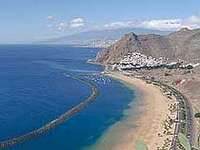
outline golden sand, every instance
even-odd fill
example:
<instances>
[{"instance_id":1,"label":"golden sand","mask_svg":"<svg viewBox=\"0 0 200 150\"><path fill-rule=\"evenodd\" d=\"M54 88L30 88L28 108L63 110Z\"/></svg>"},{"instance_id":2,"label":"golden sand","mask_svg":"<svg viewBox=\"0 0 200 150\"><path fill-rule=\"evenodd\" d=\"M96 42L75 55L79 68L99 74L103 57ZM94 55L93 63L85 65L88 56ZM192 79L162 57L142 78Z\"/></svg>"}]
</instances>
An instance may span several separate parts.
<instances>
[{"instance_id":1,"label":"golden sand","mask_svg":"<svg viewBox=\"0 0 200 150\"><path fill-rule=\"evenodd\" d=\"M136 115L131 115L134 114L135 108L133 107L130 108L128 113L129 115L120 121L110 127L97 142L97 143L89 149L94 150L135 150L135 142L138 140L143 140L148 146L149 150L155 150L163 145L166 138L172 138L172 136L166 137L163 133L164 130L163 123L166 119L168 114L170 116L170 112L168 109L170 103L168 99L163 94L159 88L151 84L147 84L145 81L138 79L130 77L117 73L110 73L109 76L122 81L130 85L135 89L140 92L139 101L139 105L137 105L137 113L141 113L136 117ZM157 136L160 134L161 136Z\"/></svg>"}]
</instances>

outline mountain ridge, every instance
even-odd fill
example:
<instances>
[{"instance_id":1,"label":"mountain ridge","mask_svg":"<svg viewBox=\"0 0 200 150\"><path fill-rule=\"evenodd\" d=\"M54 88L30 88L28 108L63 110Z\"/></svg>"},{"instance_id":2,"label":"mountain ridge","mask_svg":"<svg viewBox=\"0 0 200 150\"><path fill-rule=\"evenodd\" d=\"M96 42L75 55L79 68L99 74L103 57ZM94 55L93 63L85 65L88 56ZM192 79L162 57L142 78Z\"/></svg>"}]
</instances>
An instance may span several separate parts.
<instances>
[{"instance_id":1,"label":"mountain ridge","mask_svg":"<svg viewBox=\"0 0 200 150\"><path fill-rule=\"evenodd\" d=\"M103 64L111 64L118 63L121 59L122 58L130 53L134 52L138 52L143 54L157 58L162 57L168 58L170 61L174 61L180 59L189 62L200 62L200 29L196 29L192 30L185 28L184 28L180 30L169 34L170 35L148 34L142 35L138 35L132 32L124 35L121 39L114 44L108 48L98 53L96 58L96 62Z\"/></svg>"},{"instance_id":2,"label":"mountain ridge","mask_svg":"<svg viewBox=\"0 0 200 150\"><path fill-rule=\"evenodd\" d=\"M163 35L168 34L171 32L169 31L164 31L154 30L139 28L120 28L118 29L113 29L97 30L87 31L74 34L71 35L54 38L41 41L41 43L57 43L66 44L79 45L87 43L93 40L117 40L122 36L127 33L132 32L134 32L138 34L142 34L157 33Z\"/></svg>"}]
</instances>

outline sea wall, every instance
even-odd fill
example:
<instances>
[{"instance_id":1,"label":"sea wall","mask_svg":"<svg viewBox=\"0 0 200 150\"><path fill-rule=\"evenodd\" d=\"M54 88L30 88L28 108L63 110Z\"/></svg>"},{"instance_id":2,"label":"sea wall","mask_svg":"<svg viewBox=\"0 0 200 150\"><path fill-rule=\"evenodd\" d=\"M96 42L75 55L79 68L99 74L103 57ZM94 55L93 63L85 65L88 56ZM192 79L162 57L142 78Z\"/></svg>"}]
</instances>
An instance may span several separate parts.
<instances>
[{"instance_id":1,"label":"sea wall","mask_svg":"<svg viewBox=\"0 0 200 150\"><path fill-rule=\"evenodd\" d=\"M24 142L28 140L30 140L39 136L46 133L47 132L68 120L70 118L74 115L79 112L95 100L99 93L98 89L95 84L85 79L78 77L79 76L65 75L79 81L88 86L91 88L91 94L83 101L77 105L73 107L69 110L55 119L51 121L39 128L23 135L21 135L17 137L11 138L4 141L0 141L0 148L5 148Z\"/></svg>"}]
</instances>

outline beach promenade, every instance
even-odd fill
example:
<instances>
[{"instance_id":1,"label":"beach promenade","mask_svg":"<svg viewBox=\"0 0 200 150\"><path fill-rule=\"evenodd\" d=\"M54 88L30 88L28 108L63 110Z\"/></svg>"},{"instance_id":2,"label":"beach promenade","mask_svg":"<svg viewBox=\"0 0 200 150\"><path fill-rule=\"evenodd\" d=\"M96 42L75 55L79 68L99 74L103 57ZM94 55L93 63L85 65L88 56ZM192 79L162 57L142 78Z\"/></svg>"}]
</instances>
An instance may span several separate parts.
<instances>
[{"instance_id":1,"label":"beach promenade","mask_svg":"<svg viewBox=\"0 0 200 150\"><path fill-rule=\"evenodd\" d=\"M127 150L131 149L127 145L131 145L130 147L133 147L133 141L136 141L138 139L143 139L146 144L148 145L149 149L154 149L156 148L161 149L163 148L173 150L180 150L180 145L178 141L178 136L180 132L187 136L191 147L193 146L194 138L192 110L191 106L187 98L183 94L173 87L163 83L159 81L147 79L148 78L142 77L138 78L130 75L125 75L119 72L109 72L109 76L116 78L134 86L139 87L143 94L146 94L152 97L145 98L144 107L145 112L143 116L139 120L138 128L134 129L132 131L135 136L131 136L132 140L130 140L132 143L126 143L126 149L119 144L119 147L123 150L127 149ZM170 127L170 131L166 135L161 133L165 132L163 128L163 123L169 122L166 124ZM175 106L173 114L168 112L170 110L169 106ZM154 94L149 95L147 90L151 90ZM147 108L151 105L156 107L151 107L151 110ZM160 89L160 92L155 90L155 88ZM160 119L155 119L157 115ZM125 143L121 143L121 145L125 145ZM128 134L127 137L131 138ZM152 138L146 138L150 136ZM149 117L153 114L154 116ZM175 100L172 102L171 100ZM160 101L160 103L157 102Z\"/></svg>"},{"instance_id":2,"label":"beach promenade","mask_svg":"<svg viewBox=\"0 0 200 150\"><path fill-rule=\"evenodd\" d=\"M178 142L178 134L181 133L185 134L189 140L190 146L192 147L194 142L193 123L192 110L191 105L186 97L180 92L176 89L159 81L152 81L153 84L158 86L165 90L169 91L176 99L178 105L177 106L177 113L176 117L175 128L173 138L171 144L170 150L177 150Z\"/></svg>"}]
</instances>

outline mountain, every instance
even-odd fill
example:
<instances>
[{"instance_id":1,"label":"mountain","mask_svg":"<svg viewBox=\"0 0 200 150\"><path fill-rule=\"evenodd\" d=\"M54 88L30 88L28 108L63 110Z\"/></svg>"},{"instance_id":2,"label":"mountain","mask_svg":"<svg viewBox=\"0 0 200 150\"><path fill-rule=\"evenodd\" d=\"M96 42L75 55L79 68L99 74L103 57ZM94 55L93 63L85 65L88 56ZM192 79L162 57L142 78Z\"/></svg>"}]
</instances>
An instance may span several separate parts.
<instances>
[{"instance_id":1,"label":"mountain","mask_svg":"<svg viewBox=\"0 0 200 150\"><path fill-rule=\"evenodd\" d=\"M126 34L118 41L114 44L108 48L98 53L96 60L99 63L105 64L109 64L118 63L123 57L128 55L130 53L136 52L149 56L156 57L154 58L164 57L172 61L178 60L179 59L183 60L187 62L191 62L195 63L200 62L200 29L190 30L186 28L184 28L176 32L171 33L167 35L150 34L138 35L137 34L132 32L128 34Z\"/></svg>"},{"instance_id":2,"label":"mountain","mask_svg":"<svg viewBox=\"0 0 200 150\"><path fill-rule=\"evenodd\" d=\"M47 40L41 42L44 43L49 43L64 44L79 45L83 45L87 44L96 40L102 40L104 41L109 40L113 40L113 41L117 40L122 36L127 33L132 32L134 32L138 34L149 34L151 33L164 35L169 33L168 31L164 31L154 30L139 28L120 28L122 29L99 30L83 32L67 36L60 37Z\"/></svg>"}]
</instances>

